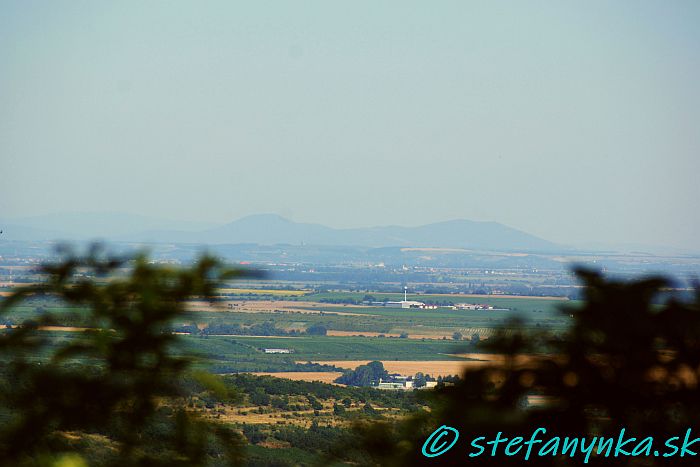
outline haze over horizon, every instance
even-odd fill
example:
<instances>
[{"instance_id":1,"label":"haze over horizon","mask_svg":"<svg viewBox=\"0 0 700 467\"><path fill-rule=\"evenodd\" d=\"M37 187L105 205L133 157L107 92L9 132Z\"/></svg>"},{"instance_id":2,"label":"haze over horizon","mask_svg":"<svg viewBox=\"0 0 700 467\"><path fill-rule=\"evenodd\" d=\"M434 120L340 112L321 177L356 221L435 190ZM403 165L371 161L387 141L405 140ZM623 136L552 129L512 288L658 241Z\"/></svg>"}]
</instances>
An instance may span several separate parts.
<instances>
[{"instance_id":1,"label":"haze over horizon","mask_svg":"<svg viewBox=\"0 0 700 467\"><path fill-rule=\"evenodd\" d=\"M416 226L390 224L361 226L353 228L338 228L320 223L308 223L298 222L275 213L259 213L241 217L225 223L196 222L137 215L123 212L75 212L15 218L0 218L0 224L5 230L3 240L46 240L64 242L102 241L192 244L208 245L235 244L334 246L345 247L408 247L551 253L599 252L638 253L657 255L700 255L700 250L635 243L590 242L577 244L556 243L511 226L491 221L474 221L466 219L452 219Z\"/></svg>"},{"instance_id":2,"label":"haze over horizon","mask_svg":"<svg viewBox=\"0 0 700 467\"><path fill-rule=\"evenodd\" d=\"M700 198L700 92L700 3L693 1L571 4L502 2L446 2L442 7L406 2L331 4L323 2L266 5L217 2L128 3L6 2L0 8L0 219L57 213L118 211L159 218L223 224L250 214L276 213L293 220L342 228L390 225L414 226L455 219L498 222L557 243L638 243L700 250L700 219L694 201Z\"/></svg>"}]
</instances>

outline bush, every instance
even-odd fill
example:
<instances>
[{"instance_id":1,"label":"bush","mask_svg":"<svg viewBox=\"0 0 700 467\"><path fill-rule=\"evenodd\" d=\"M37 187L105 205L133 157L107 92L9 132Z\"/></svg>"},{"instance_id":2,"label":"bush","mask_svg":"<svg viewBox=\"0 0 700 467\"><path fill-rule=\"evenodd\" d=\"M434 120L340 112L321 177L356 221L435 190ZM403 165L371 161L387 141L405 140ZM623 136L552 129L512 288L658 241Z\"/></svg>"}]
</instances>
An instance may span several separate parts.
<instances>
[{"instance_id":1,"label":"bush","mask_svg":"<svg viewBox=\"0 0 700 467\"><path fill-rule=\"evenodd\" d=\"M144 255L133 258L108 257L95 246L86 257L65 252L63 261L43 266L44 282L20 288L0 304L0 313L6 313L22 301L35 296L52 297L73 307L86 309L86 326L94 330L69 339L53 340L38 329L55 321L51 312L46 310L33 321L0 334L0 353L2 377L0 391L0 410L6 418L0 429L0 455L6 465L17 465L29 460L42 458L49 462L57 452L71 449L61 431L103 433L115 447L100 463L118 465L149 465L174 462L201 466L211 460L209 448L233 462L240 461L241 443L238 434L224 427L207 422L187 411L182 382L187 374L190 360L171 351L180 338L171 332L174 320L182 320L185 313L184 301L192 296L213 297L216 285L220 280L249 275L246 271L226 269L212 257L203 257L187 268L173 268L153 264ZM190 377L212 392L225 391L217 378L196 372ZM169 408L168 412L157 410L165 402ZM32 358L42 357L40 365Z\"/></svg>"},{"instance_id":2,"label":"bush","mask_svg":"<svg viewBox=\"0 0 700 467\"><path fill-rule=\"evenodd\" d=\"M328 330L326 326L317 322L306 329L306 333L309 335L317 335L324 336L326 335Z\"/></svg>"}]
</instances>

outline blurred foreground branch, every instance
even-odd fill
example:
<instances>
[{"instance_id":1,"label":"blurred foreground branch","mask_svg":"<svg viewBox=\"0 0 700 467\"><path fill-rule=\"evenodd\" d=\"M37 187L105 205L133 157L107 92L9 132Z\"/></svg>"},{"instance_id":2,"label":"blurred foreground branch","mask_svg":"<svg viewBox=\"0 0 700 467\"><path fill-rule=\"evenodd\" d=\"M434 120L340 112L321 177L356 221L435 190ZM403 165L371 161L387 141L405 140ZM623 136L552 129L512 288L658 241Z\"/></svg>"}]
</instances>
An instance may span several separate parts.
<instances>
[{"instance_id":1,"label":"blurred foreground branch","mask_svg":"<svg viewBox=\"0 0 700 467\"><path fill-rule=\"evenodd\" d=\"M44 266L45 282L21 288L0 303L0 315L25 302L40 297L83 310L86 330L78 333L52 333L45 330L59 319L57 313L46 310L37 318L0 333L0 458L4 465L51 465L64 454L90 450L90 443L100 443L98 463L114 465L202 465L211 460L208 450L214 444L227 456L219 461L232 464L239 460L241 440L238 434L218 424L211 424L187 412L180 400L182 378L193 376L187 373L190 360L173 352L179 338L171 332L173 321L185 313L185 300L190 298L211 299L220 281L251 275L251 271L227 268L214 258L205 255L189 267L178 268L154 264L142 255L135 258L108 257L98 248L94 248L84 257L68 252L62 261ZM70 465L81 465L84 459L73 454ZM200 378L202 384L209 384L211 378Z\"/></svg>"}]
</instances>

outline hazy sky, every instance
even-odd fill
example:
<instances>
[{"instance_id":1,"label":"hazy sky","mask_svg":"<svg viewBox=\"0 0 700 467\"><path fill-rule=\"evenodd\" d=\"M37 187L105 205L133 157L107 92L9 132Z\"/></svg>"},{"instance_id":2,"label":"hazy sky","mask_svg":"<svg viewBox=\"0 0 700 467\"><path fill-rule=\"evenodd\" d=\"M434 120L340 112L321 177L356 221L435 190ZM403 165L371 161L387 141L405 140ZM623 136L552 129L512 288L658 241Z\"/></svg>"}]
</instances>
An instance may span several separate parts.
<instances>
[{"instance_id":1,"label":"hazy sky","mask_svg":"<svg viewBox=\"0 0 700 467\"><path fill-rule=\"evenodd\" d=\"M498 221L557 242L634 242L700 248L700 88L700 1L614 1L348 2L151 2L5 1L0 2L0 217L17 217L64 211L121 211L176 219L224 222L252 213L275 212L297 220L341 227L392 224L413 225L455 218Z\"/></svg>"}]
</instances>

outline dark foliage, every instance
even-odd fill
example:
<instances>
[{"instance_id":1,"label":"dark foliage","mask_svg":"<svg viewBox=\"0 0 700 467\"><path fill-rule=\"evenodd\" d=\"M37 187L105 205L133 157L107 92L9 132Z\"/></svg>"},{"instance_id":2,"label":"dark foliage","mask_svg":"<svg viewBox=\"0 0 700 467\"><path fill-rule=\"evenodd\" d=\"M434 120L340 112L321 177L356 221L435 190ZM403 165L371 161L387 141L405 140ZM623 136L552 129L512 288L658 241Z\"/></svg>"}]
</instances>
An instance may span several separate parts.
<instances>
[{"instance_id":1,"label":"dark foliage","mask_svg":"<svg viewBox=\"0 0 700 467\"><path fill-rule=\"evenodd\" d=\"M214 295L214 287L219 281L251 274L245 271L228 269L211 257L203 257L188 268L173 268L152 264L144 255L133 259L108 257L96 246L85 257L66 252L62 261L44 266L45 282L20 289L1 303L0 312L5 313L28 297L52 297L70 305L90 309L85 321L89 330L69 339L54 339L41 328L55 322L55 317L48 312L0 335L1 388L0 401L3 423L0 429L0 458L6 465L48 465L65 455L81 451L72 440L92 439L87 435L100 435L104 441L106 457L88 459L100 464L127 465L202 465L214 460L231 463L240 461L240 437L223 426L211 424L184 411L182 383L190 362L173 351L179 337L170 332L173 320L184 314L184 301L195 296L205 300ZM189 375L197 384L216 392L225 388L209 375ZM231 396L219 393L222 399Z\"/></svg>"},{"instance_id":2,"label":"dark foliage","mask_svg":"<svg viewBox=\"0 0 700 467\"><path fill-rule=\"evenodd\" d=\"M399 408L407 410L417 410L422 403L418 399L417 394L412 392L396 391L383 391L367 387L345 387L318 382L297 381L266 376L257 376L246 374L240 374L223 377L223 380L227 386L234 387L246 394L251 395L261 391L270 397L270 404L274 401L276 397L299 396L316 399L327 400L332 399L341 401L345 407L350 407L353 401L370 402L379 406L386 406Z\"/></svg>"},{"instance_id":3,"label":"dark foliage","mask_svg":"<svg viewBox=\"0 0 700 467\"><path fill-rule=\"evenodd\" d=\"M352 386L366 387L374 385L376 386L380 380L388 380L389 376L381 361L373 361L364 365L360 365L354 370L347 371L341 376L335 380L335 382Z\"/></svg>"}]
</instances>

